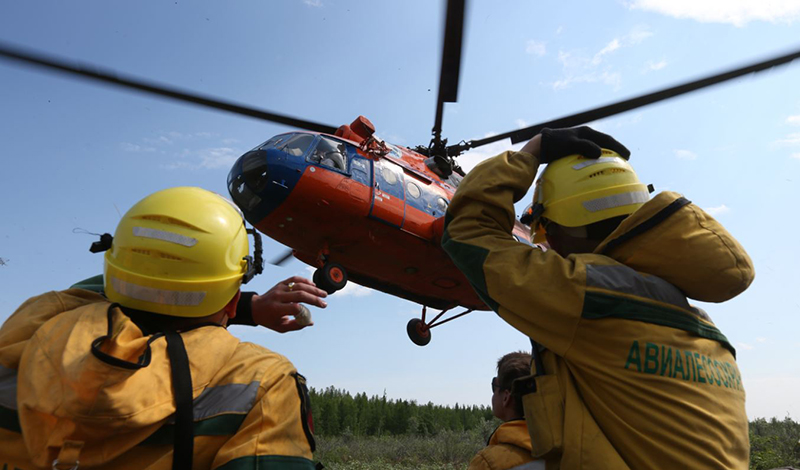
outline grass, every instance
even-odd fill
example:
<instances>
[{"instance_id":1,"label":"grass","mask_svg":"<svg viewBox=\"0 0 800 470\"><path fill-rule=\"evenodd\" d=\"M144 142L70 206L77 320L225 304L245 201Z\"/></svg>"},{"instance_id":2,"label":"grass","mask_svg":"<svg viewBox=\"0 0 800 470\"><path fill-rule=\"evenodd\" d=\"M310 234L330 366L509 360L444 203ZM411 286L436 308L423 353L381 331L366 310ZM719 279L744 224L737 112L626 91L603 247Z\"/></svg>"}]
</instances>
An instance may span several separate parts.
<instances>
[{"instance_id":1,"label":"grass","mask_svg":"<svg viewBox=\"0 0 800 470\"><path fill-rule=\"evenodd\" d=\"M408 435L396 436L366 437L344 436L327 438L318 436L315 460L322 462L327 468L349 470L371 470L375 469L400 470L412 469L429 470L463 470L467 468L470 461L485 445L487 437L484 432L477 430L456 432L444 431L434 436L414 436Z\"/></svg>"}]
</instances>

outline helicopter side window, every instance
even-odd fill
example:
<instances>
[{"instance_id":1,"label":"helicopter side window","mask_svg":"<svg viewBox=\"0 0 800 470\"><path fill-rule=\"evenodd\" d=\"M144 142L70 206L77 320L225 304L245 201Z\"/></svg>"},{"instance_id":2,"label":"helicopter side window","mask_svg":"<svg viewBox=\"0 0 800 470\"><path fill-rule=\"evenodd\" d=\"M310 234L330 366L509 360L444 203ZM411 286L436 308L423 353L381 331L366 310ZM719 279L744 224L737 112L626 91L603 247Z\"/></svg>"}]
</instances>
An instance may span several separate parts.
<instances>
[{"instance_id":1,"label":"helicopter side window","mask_svg":"<svg viewBox=\"0 0 800 470\"><path fill-rule=\"evenodd\" d=\"M399 199L404 199L404 192L403 170L397 165L385 159L381 159L374 162L374 171L376 188L384 193Z\"/></svg>"},{"instance_id":2,"label":"helicopter side window","mask_svg":"<svg viewBox=\"0 0 800 470\"><path fill-rule=\"evenodd\" d=\"M419 187L416 183L409 181L406 186L406 192L408 195L410 199L416 199L420 198L421 194L420 188Z\"/></svg>"},{"instance_id":3,"label":"helicopter side window","mask_svg":"<svg viewBox=\"0 0 800 470\"><path fill-rule=\"evenodd\" d=\"M406 200L408 205L438 218L444 216L448 203L446 199L436 190L434 186L415 179L412 180L413 176L406 174L406 192L407 196Z\"/></svg>"},{"instance_id":4,"label":"helicopter side window","mask_svg":"<svg viewBox=\"0 0 800 470\"><path fill-rule=\"evenodd\" d=\"M346 163L347 161L345 156L346 152L344 143L322 136L312 153L308 156L308 160L319 165L343 172L347 172Z\"/></svg>"},{"instance_id":5,"label":"helicopter side window","mask_svg":"<svg viewBox=\"0 0 800 470\"><path fill-rule=\"evenodd\" d=\"M293 156L302 156L306 151L315 138L315 135L299 133L293 135L284 142L278 144L277 148L280 150Z\"/></svg>"},{"instance_id":6,"label":"helicopter side window","mask_svg":"<svg viewBox=\"0 0 800 470\"><path fill-rule=\"evenodd\" d=\"M367 186L370 186L370 172L369 160L355 156L350 159L350 171L352 179L361 183Z\"/></svg>"}]
</instances>

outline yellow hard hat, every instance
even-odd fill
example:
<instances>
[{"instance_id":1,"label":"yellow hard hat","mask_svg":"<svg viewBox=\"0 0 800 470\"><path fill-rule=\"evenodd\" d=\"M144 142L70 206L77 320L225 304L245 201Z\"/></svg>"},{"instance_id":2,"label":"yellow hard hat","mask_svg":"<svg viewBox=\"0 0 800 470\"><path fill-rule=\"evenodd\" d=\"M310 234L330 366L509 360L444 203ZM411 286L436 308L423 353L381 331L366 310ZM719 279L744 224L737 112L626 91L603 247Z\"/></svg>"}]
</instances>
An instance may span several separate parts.
<instances>
[{"instance_id":1,"label":"yellow hard hat","mask_svg":"<svg viewBox=\"0 0 800 470\"><path fill-rule=\"evenodd\" d=\"M545 239L545 232L540 222L543 217L564 227L577 227L587 225L614 217L631 214L650 198L647 186L641 183L630 164L613 151L602 149L602 155L596 159L587 158L580 155L571 155L550 163L537 181L533 199L532 220L533 241L541 244Z\"/></svg>"},{"instance_id":2,"label":"yellow hard hat","mask_svg":"<svg viewBox=\"0 0 800 470\"><path fill-rule=\"evenodd\" d=\"M178 187L160 191L144 198L125 214L117 227L110 249L105 254L104 280L106 297L110 300L129 308L178 317L204 317L218 312L236 295L245 276L252 267L246 229L242 215L231 202L219 195L200 188L190 187Z\"/></svg>"}]
</instances>

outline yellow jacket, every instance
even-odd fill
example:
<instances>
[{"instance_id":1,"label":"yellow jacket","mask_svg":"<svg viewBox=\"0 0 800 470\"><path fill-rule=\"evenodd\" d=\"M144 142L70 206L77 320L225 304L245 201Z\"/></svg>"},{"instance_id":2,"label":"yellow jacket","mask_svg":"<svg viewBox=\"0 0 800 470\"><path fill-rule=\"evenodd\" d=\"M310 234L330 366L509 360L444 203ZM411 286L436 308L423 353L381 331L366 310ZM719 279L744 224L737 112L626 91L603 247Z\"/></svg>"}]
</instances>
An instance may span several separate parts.
<instances>
[{"instance_id":1,"label":"yellow jacket","mask_svg":"<svg viewBox=\"0 0 800 470\"><path fill-rule=\"evenodd\" d=\"M747 469L749 457L748 424L744 406L745 395L732 346L703 311L688 304L687 298L717 302L728 300L749 287L754 275L751 261L737 241L715 220L676 193L666 192L657 195L624 221L595 252L564 257L518 242L510 235L515 218L513 203L525 195L539 167L535 156L520 152L507 152L480 164L464 178L448 209L443 246L485 302L507 322L543 346L544 374L533 380L537 391L522 398L533 445L533 455L546 459L547 469L645 469L650 468Z\"/></svg>"},{"instance_id":2,"label":"yellow jacket","mask_svg":"<svg viewBox=\"0 0 800 470\"><path fill-rule=\"evenodd\" d=\"M117 469L171 469L172 461L175 405L164 337L144 335L129 318L100 295L79 288L60 292L52 292L27 300L0 328L0 466L19 469L50 468L57 457L79 460L80 468ZM240 342L221 326L205 326L181 333L189 359L193 387L194 443L193 469L243 469L260 468L313 469L312 456L313 439L305 419L307 408L304 380L286 358L256 345ZM93 343L100 352L93 353Z\"/></svg>"},{"instance_id":3,"label":"yellow jacket","mask_svg":"<svg viewBox=\"0 0 800 470\"><path fill-rule=\"evenodd\" d=\"M468 470L544 470L544 463L540 461L535 461L531 455L531 440L524 420L520 419L506 422L500 425L490 437L487 447L480 451L471 461Z\"/></svg>"}]
</instances>

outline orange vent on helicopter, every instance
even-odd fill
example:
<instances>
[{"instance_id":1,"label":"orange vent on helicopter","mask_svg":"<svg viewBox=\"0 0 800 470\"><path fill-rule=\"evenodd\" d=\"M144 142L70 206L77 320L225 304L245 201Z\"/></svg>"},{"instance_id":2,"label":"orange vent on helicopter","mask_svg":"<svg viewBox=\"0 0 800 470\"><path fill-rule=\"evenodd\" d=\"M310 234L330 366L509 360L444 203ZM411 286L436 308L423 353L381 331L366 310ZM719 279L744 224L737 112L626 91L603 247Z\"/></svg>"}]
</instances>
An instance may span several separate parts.
<instances>
[{"instance_id":1,"label":"orange vent on helicopter","mask_svg":"<svg viewBox=\"0 0 800 470\"><path fill-rule=\"evenodd\" d=\"M335 133L335 135L341 137L360 143L372 136L375 131L374 125L364 116L359 116L349 125L343 125L339 127Z\"/></svg>"}]
</instances>

